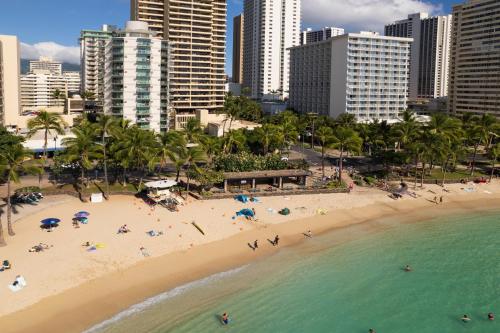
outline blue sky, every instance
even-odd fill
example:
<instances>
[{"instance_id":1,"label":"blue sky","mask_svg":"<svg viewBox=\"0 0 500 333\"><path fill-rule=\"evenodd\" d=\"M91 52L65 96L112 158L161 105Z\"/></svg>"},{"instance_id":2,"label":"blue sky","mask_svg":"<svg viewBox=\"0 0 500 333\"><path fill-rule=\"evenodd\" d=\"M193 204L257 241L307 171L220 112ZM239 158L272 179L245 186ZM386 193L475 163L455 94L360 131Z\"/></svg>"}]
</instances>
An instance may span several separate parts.
<instances>
[{"instance_id":1,"label":"blue sky","mask_svg":"<svg viewBox=\"0 0 500 333\"><path fill-rule=\"evenodd\" d=\"M33 58L39 55L50 55L61 60L72 62L78 62L78 37L81 29L95 29L106 23L122 26L129 17L129 7L130 0L0 0L0 34L16 35L21 39L23 58ZM382 30L383 24L393 20L403 18L410 13L421 11L426 11L436 14L450 13L451 5L464 0L427 0L423 2L418 0L303 0L303 27L337 26L344 27L347 31L372 30ZM232 18L241 12L243 0L228 0L227 73L231 73L232 27Z\"/></svg>"}]
</instances>

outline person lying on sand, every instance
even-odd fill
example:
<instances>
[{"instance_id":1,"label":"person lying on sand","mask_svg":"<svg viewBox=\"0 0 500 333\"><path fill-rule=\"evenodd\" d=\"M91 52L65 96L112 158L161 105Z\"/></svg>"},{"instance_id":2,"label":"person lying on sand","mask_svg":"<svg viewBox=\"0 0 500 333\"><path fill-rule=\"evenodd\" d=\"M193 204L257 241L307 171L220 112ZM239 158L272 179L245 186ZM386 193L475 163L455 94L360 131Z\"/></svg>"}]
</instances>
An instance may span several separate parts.
<instances>
[{"instance_id":1,"label":"person lying on sand","mask_svg":"<svg viewBox=\"0 0 500 333\"><path fill-rule=\"evenodd\" d=\"M43 251L48 249L52 246L46 245L48 244L39 243L39 244L34 246L29 249L29 252L43 252Z\"/></svg>"},{"instance_id":2,"label":"person lying on sand","mask_svg":"<svg viewBox=\"0 0 500 333\"><path fill-rule=\"evenodd\" d=\"M127 233L131 232L131 231L126 224L122 226L121 226L118 231L119 234L123 233Z\"/></svg>"}]
</instances>

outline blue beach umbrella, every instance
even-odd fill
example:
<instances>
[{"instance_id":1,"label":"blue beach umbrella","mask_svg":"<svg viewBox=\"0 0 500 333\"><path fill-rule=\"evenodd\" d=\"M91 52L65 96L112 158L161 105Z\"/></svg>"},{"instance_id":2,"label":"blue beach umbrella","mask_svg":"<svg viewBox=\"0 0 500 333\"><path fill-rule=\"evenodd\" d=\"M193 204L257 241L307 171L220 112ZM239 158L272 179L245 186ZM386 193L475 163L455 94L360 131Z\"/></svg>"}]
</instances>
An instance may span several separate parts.
<instances>
[{"instance_id":1,"label":"blue beach umbrella","mask_svg":"<svg viewBox=\"0 0 500 333\"><path fill-rule=\"evenodd\" d=\"M56 218L48 218L41 221L41 223L45 226L52 226L56 225L61 222L61 220Z\"/></svg>"},{"instance_id":2,"label":"blue beach umbrella","mask_svg":"<svg viewBox=\"0 0 500 333\"><path fill-rule=\"evenodd\" d=\"M81 211L77 213L76 212L75 217L87 217L91 214L90 213L85 211Z\"/></svg>"}]
</instances>

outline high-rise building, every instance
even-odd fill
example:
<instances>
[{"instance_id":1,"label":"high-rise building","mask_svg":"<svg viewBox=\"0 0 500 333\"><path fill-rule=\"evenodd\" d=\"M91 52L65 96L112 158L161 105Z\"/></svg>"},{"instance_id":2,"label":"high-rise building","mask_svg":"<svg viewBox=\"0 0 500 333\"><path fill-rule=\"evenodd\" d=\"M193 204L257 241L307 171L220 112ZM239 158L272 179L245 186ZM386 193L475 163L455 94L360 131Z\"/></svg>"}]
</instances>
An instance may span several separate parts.
<instances>
[{"instance_id":1,"label":"high-rise building","mask_svg":"<svg viewBox=\"0 0 500 333\"><path fill-rule=\"evenodd\" d=\"M361 32L344 34L324 41L291 48L290 75L290 91L289 106L300 113L317 113L335 118L344 113L352 114L360 121L396 119L406 109L410 59L410 46L413 39L405 38L381 36L372 32Z\"/></svg>"},{"instance_id":2,"label":"high-rise building","mask_svg":"<svg viewBox=\"0 0 500 333\"><path fill-rule=\"evenodd\" d=\"M131 0L131 20L148 22L151 31L156 32L170 43L172 58L172 70L170 80L172 106L177 114L192 113L198 109L207 109L211 111L218 111L223 109L225 93L225 57L226 35L226 0Z\"/></svg>"},{"instance_id":3,"label":"high-rise building","mask_svg":"<svg viewBox=\"0 0 500 333\"><path fill-rule=\"evenodd\" d=\"M450 63L449 102L449 112L453 114L471 113L476 114L491 114L500 119L500 4L498 0L470 0L453 7L452 41Z\"/></svg>"},{"instance_id":4,"label":"high-rise building","mask_svg":"<svg viewBox=\"0 0 500 333\"><path fill-rule=\"evenodd\" d=\"M278 1L274 0L244 0L244 45L243 86L250 89L252 98L264 99L278 95L284 98L288 97L289 75L289 48L300 45L301 17L301 0Z\"/></svg>"},{"instance_id":5,"label":"high-rise building","mask_svg":"<svg viewBox=\"0 0 500 333\"><path fill-rule=\"evenodd\" d=\"M102 30L82 30L79 38L80 46L81 74L81 93L87 92L91 93L98 106L102 106L102 102L104 97L104 52L106 41L112 37L112 33L117 27L107 25L103 25Z\"/></svg>"},{"instance_id":6,"label":"high-rise building","mask_svg":"<svg viewBox=\"0 0 500 333\"><path fill-rule=\"evenodd\" d=\"M0 35L0 124L7 127L10 126L16 126L20 111L20 45L17 37L15 36Z\"/></svg>"},{"instance_id":7,"label":"high-rise building","mask_svg":"<svg viewBox=\"0 0 500 333\"><path fill-rule=\"evenodd\" d=\"M169 130L169 67L170 63L168 41L155 37L155 33L148 30L147 22L128 21L124 30L115 31L112 38L107 40L105 48L104 113L126 119L144 129L149 129L159 132Z\"/></svg>"},{"instance_id":8,"label":"high-rise building","mask_svg":"<svg viewBox=\"0 0 500 333\"><path fill-rule=\"evenodd\" d=\"M21 76L21 106L23 112L31 112L54 107L63 107L65 99L68 95L67 84L67 79L61 74L54 74L48 69L35 69L31 72ZM57 99L55 92L59 91L60 95Z\"/></svg>"},{"instance_id":9,"label":"high-rise building","mask_svg":"<svg viewBox=\"0 0 500 333\"><path fill-rule=\"evenodd\" d=\"M232 78L232 82L242 84L243 80L242 74L243 72L243 41L244 29L243 31L244 23L244 15L240 14L233 19L233 53Z\"/></svg>"},{"instance_id":10,"label":"high-rise building","mask_svg":"<svg viewBox=\"0 0 500 333\"><path fill-rule=\"evenodd\" d=\"M430 17L427 13L418 13L407 16L408 18L385 26L385 36L412 38L414 41L411 48L409 96L411 100L424 99L432 99L447 96L448 90L449 63L451 32L451 15Z\"/></svg>"},{"instance_id":11,"label":"high-rise building","mask_svg":"<svg viewBox=\"0 0 500 333\"><path fill-rule=\"evenodd\" d=\"M80 72L72 71L67 71L63 72L63 74L67 82L67 87L68 95L72 95L81 93L80 92L81 82Z\"/></svg>"},{"instance_id":12,"label":"high-rise building","mask_svg":"<svg viewBox=\"0 0 500 333\"><path fill-rule=\"evenodd\" d=\"M62 63L60 62L55 61L50 57L40 57L39 60L31 60L29 63L29 72L33 72L37 70L43 70L48 71L52 74L58 75L62 75Z\"/></svg>"},{"instance_id":13,"label":"high-rise building","mask_svg":"<svg viewBox=\"0 0 500 333\"><path fill-rule=\"evenodd\" d=\"M302 32L301 31L301 36L300 45L304 45L307 44L321 41L340 35L344 34L345 32L343 28L330 27L326 27L319 30L313 30L309 28Z\"/></svg>"}]
</instances>

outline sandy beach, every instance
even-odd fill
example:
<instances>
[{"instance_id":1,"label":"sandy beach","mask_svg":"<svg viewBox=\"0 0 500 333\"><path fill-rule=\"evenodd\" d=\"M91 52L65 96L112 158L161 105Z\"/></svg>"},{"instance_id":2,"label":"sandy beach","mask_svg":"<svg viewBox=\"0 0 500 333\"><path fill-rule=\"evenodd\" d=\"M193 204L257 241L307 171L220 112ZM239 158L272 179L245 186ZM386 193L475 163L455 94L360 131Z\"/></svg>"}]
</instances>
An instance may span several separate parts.
<instances>
[{"instance_id":1,"label":"sandy beach","mask_svg":"<svg viewBox=\"0 0 500 333\"><path fill-rule=\"evenodd\" d=\"M0 273L0 326L2 332L80 332L145 299L187 282L236 267L276 252L281 247L292 245L304 240L303 233L311 229L314 235L358 223L376 226L375 220L386 217L397 217L409 222L417 222L454 211L470 211L497 207L500 196L500 183L484 185L449 185L446 192L440 187L429 185L417 192L418 198L406 197L396 201L388 197L387 193L372 189L360 188L349 194L331 194L260 198L260 202L244 204L233 200L191 201L178 212L170 212L163 208L150 209L142 200L128 196L113 196L109 201L99 204L85 204L74 198L51 199L26 213L22 210L15 224L16 236L7 238L8 246L0 249L0 260L9 259L13 268ZM83 210L90 212L89 224L74 228L70 222L74 214ZM62 222L52 233L40 229L40 220L50 217L60 218ZM236 211L246 207L255 209L259 220L251 222L235 215ZM15 294L7 288L19 274L26 278L27 286ZM51 248L39 253L31 253L27 250L38 243L48 244ZM267 241L277 234L281 235L280 247L272 247ZM133 231L126 234L117 234L119 227L125 224ZM260 244L258 251L252 251L247 244L258 239ZM292 213L288 216L281 216L277 212L286 206ZM434 197L444 197L443 205L433 204ZM86 242L99 245L96 251L89 251ZM152 229L164 235L151 237L146 233ZM194 221L204 232L203 236L192 224Z\"/></svg>"}]
</instances>

